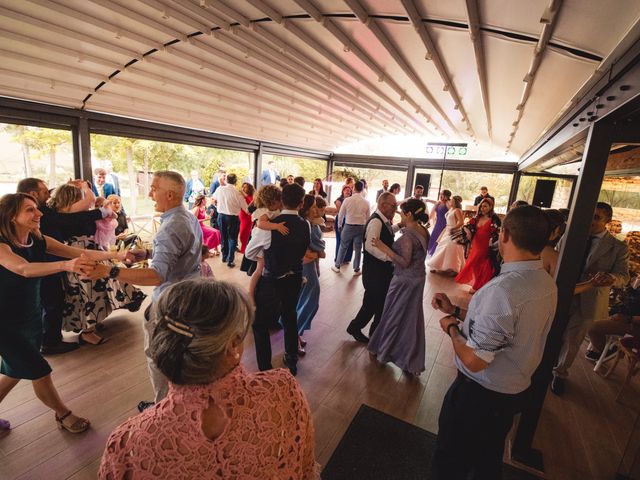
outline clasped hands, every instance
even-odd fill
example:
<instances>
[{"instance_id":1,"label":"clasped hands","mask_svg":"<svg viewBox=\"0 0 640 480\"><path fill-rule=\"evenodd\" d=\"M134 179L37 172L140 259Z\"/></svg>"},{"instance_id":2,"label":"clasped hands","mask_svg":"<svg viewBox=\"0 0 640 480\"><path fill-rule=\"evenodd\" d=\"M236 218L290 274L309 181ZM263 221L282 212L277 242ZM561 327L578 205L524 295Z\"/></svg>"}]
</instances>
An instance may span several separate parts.
<instances>
[{"instance_id":1,"label":"clasped hands","mask_svg":"<svg viewBox=\"0 0 640 480\"><path fill-rule=\"evenodd\" d=\"M79 274L84 279L95 280L108 277L113 266L97 260L90 259L85 254L81 254L80 256L65 262L65 271ZM147 259L147 252L143 249L133 249L125 252L119 252L115 253L113 258L122 262L128 265Z\"/></svg>"}]
</instances>

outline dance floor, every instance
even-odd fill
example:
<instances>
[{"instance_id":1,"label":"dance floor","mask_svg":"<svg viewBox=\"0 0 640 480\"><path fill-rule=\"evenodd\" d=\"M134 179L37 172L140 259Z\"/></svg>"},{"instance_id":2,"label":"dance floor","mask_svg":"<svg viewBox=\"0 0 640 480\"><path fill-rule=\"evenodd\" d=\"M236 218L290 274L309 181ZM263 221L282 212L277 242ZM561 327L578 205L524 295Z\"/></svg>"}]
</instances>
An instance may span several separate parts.
<instances>
[{"instance_id":1,"label":"dance floor","mask_svg":"<svg viewBox=\"0 0 640 480\"><path fill-rule=\"evenodd\" d=\"M300 360L297 378L307 395L314 416L317 461L326 463L362 403L437 434L437 420L443 396L456 373L450 341L439 328L438 321L441 315L429 306L434 292L445 291L457 304L466 305L471 297L449 278L428 274L424 295L426 342L426 370L419 378L407 377L394 365L380 365L371 360L364 346L352 340L344 330L359 308L363 291L361 277L353 277L350 266L337 275L330 270L331 262L327 259L321 265L321 305L311 329L304 337L308 342L306 357ZM36 399L29 382L21 382L0 405L0 417L10 420L14 429L0 439L0 479L95 479L107 435L122 421L137 413L136 406L140 400L152 398L142 346L142 310L136 313L117 311L105 322L108 342L99 346L86 345L67 355L48 357L53 369L53 379L63 398L76 413L89 417L92 429L84 434L74 435L57 429L52 412ZM637 414L633 408L613 402L625 371L622 364L610 379L604 379L591 372L592 365L580 355L572 369L569 389L563 399L548 394L535 445L544 452L548 479L613 478ZM249 278L237 268L230 269L216 258L209 261L217 278L246 286ZM250 370L256 370L252 336L248 335L242 363ZM282 332L272 335L275 367L282 366ZM333 257L333 239L328 238L327 258ZM638 398L635 383L627 398Z\"/></svg>"}]
</instances>

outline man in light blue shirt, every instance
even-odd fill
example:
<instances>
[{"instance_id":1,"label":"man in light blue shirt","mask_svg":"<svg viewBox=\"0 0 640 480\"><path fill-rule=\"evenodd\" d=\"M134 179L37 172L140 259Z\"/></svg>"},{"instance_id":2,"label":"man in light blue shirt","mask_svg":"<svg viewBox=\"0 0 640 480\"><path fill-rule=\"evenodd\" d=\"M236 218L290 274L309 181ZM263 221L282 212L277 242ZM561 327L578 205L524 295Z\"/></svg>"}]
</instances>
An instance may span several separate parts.
<instances>
[{"instance_id":1,"label":"man in light blue shirt","mask_svg":"<svg viewBox=\"0 0 640 480\"><path fill-rule=\"evenodd\" d=\"M136 285L147 286L156 286L151 296L152 304L145 311L144 333L145 331L144 347L156 403L165 397L168 390L167 380L150 357L149 350L150 339L155 325L155 319L151 318L152 306L165 288L174 283L187 279L198 277L200 273L201 251L203 242L202 231L195 216L184 208L182 201L186 186L183 178L179 173L170 171L159 171L154 173L149 195L155 202L155 210L162 213L161 224L154 238L152 251L131 251L131 260L151 259L150 268L128 269L111 268L105 265L97 265L91 278L110 277ZM138 407L140 411L154 403L141 401Z\"/></svg>"},{"instance_id":2,"label":"man in light blue shirt","mask_svg":"<svg viewBox=\"0 0 640 480\"><path fill-rule=\"evenodd\" d=\"M499 480L502 476L502 461L505 438L512 425L514 415L521 407L523 396L531 383L531 377L541 361L548 333L554 318L557 299L557 289L554 281L542 267L540 253L548 240L549 223L542 210L532 206L523 206L509 212L503 224L499 239L499 248L504 261L500 274L485 285L474 295L467 311L453 305L444 293L437 293L432 300L432 307L449 315L440 320L441 327L450 337L453 345L458 375L444 399L439 420L439 432L433 462L432 478L452 480L470 478Z\"/></svg>"}]
</instances>

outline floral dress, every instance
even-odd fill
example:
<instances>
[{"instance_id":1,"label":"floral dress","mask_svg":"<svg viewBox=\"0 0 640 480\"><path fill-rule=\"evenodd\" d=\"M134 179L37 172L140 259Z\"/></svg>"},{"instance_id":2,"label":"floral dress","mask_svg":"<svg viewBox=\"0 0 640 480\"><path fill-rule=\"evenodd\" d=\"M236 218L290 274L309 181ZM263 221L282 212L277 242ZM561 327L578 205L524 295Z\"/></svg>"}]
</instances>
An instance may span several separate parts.
<instances>
[{"instance_id":1,"label":"floral dress","mask_svg":"<svg viewBox=\"0 0 640 480\"><path fill-rule=\"evenodd\" d=\"M103 279L93 280L83 279L77 274L68 272L65 276L65 295L63 311L63 323L62 327L64 331L80 332L84 330L92 330L116 309L125 308L132 312L138 311L146 296L141 290L127 283L122 283L114 279ZM79 248L98 250L92 236L84 236L72 237L65 243Z\"/></svg>"}]
</instances>

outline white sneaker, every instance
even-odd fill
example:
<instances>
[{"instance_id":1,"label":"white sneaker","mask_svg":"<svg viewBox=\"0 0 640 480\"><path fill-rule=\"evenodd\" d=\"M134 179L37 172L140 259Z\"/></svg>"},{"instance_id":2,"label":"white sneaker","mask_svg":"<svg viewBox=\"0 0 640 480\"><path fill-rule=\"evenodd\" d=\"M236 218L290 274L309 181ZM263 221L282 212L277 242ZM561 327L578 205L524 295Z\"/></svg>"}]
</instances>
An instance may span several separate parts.
<instances>
[{"instance_id":1,"label":"white sneaker","mask_svg":"<svg viewBox=\"0 0 640 480\"><path fill-rule=\"evenodd\" d=\"M335 266L335 265L331 267L331 270L336 273L340 273L340 268Z\"/></svg>"}]
</instances>

